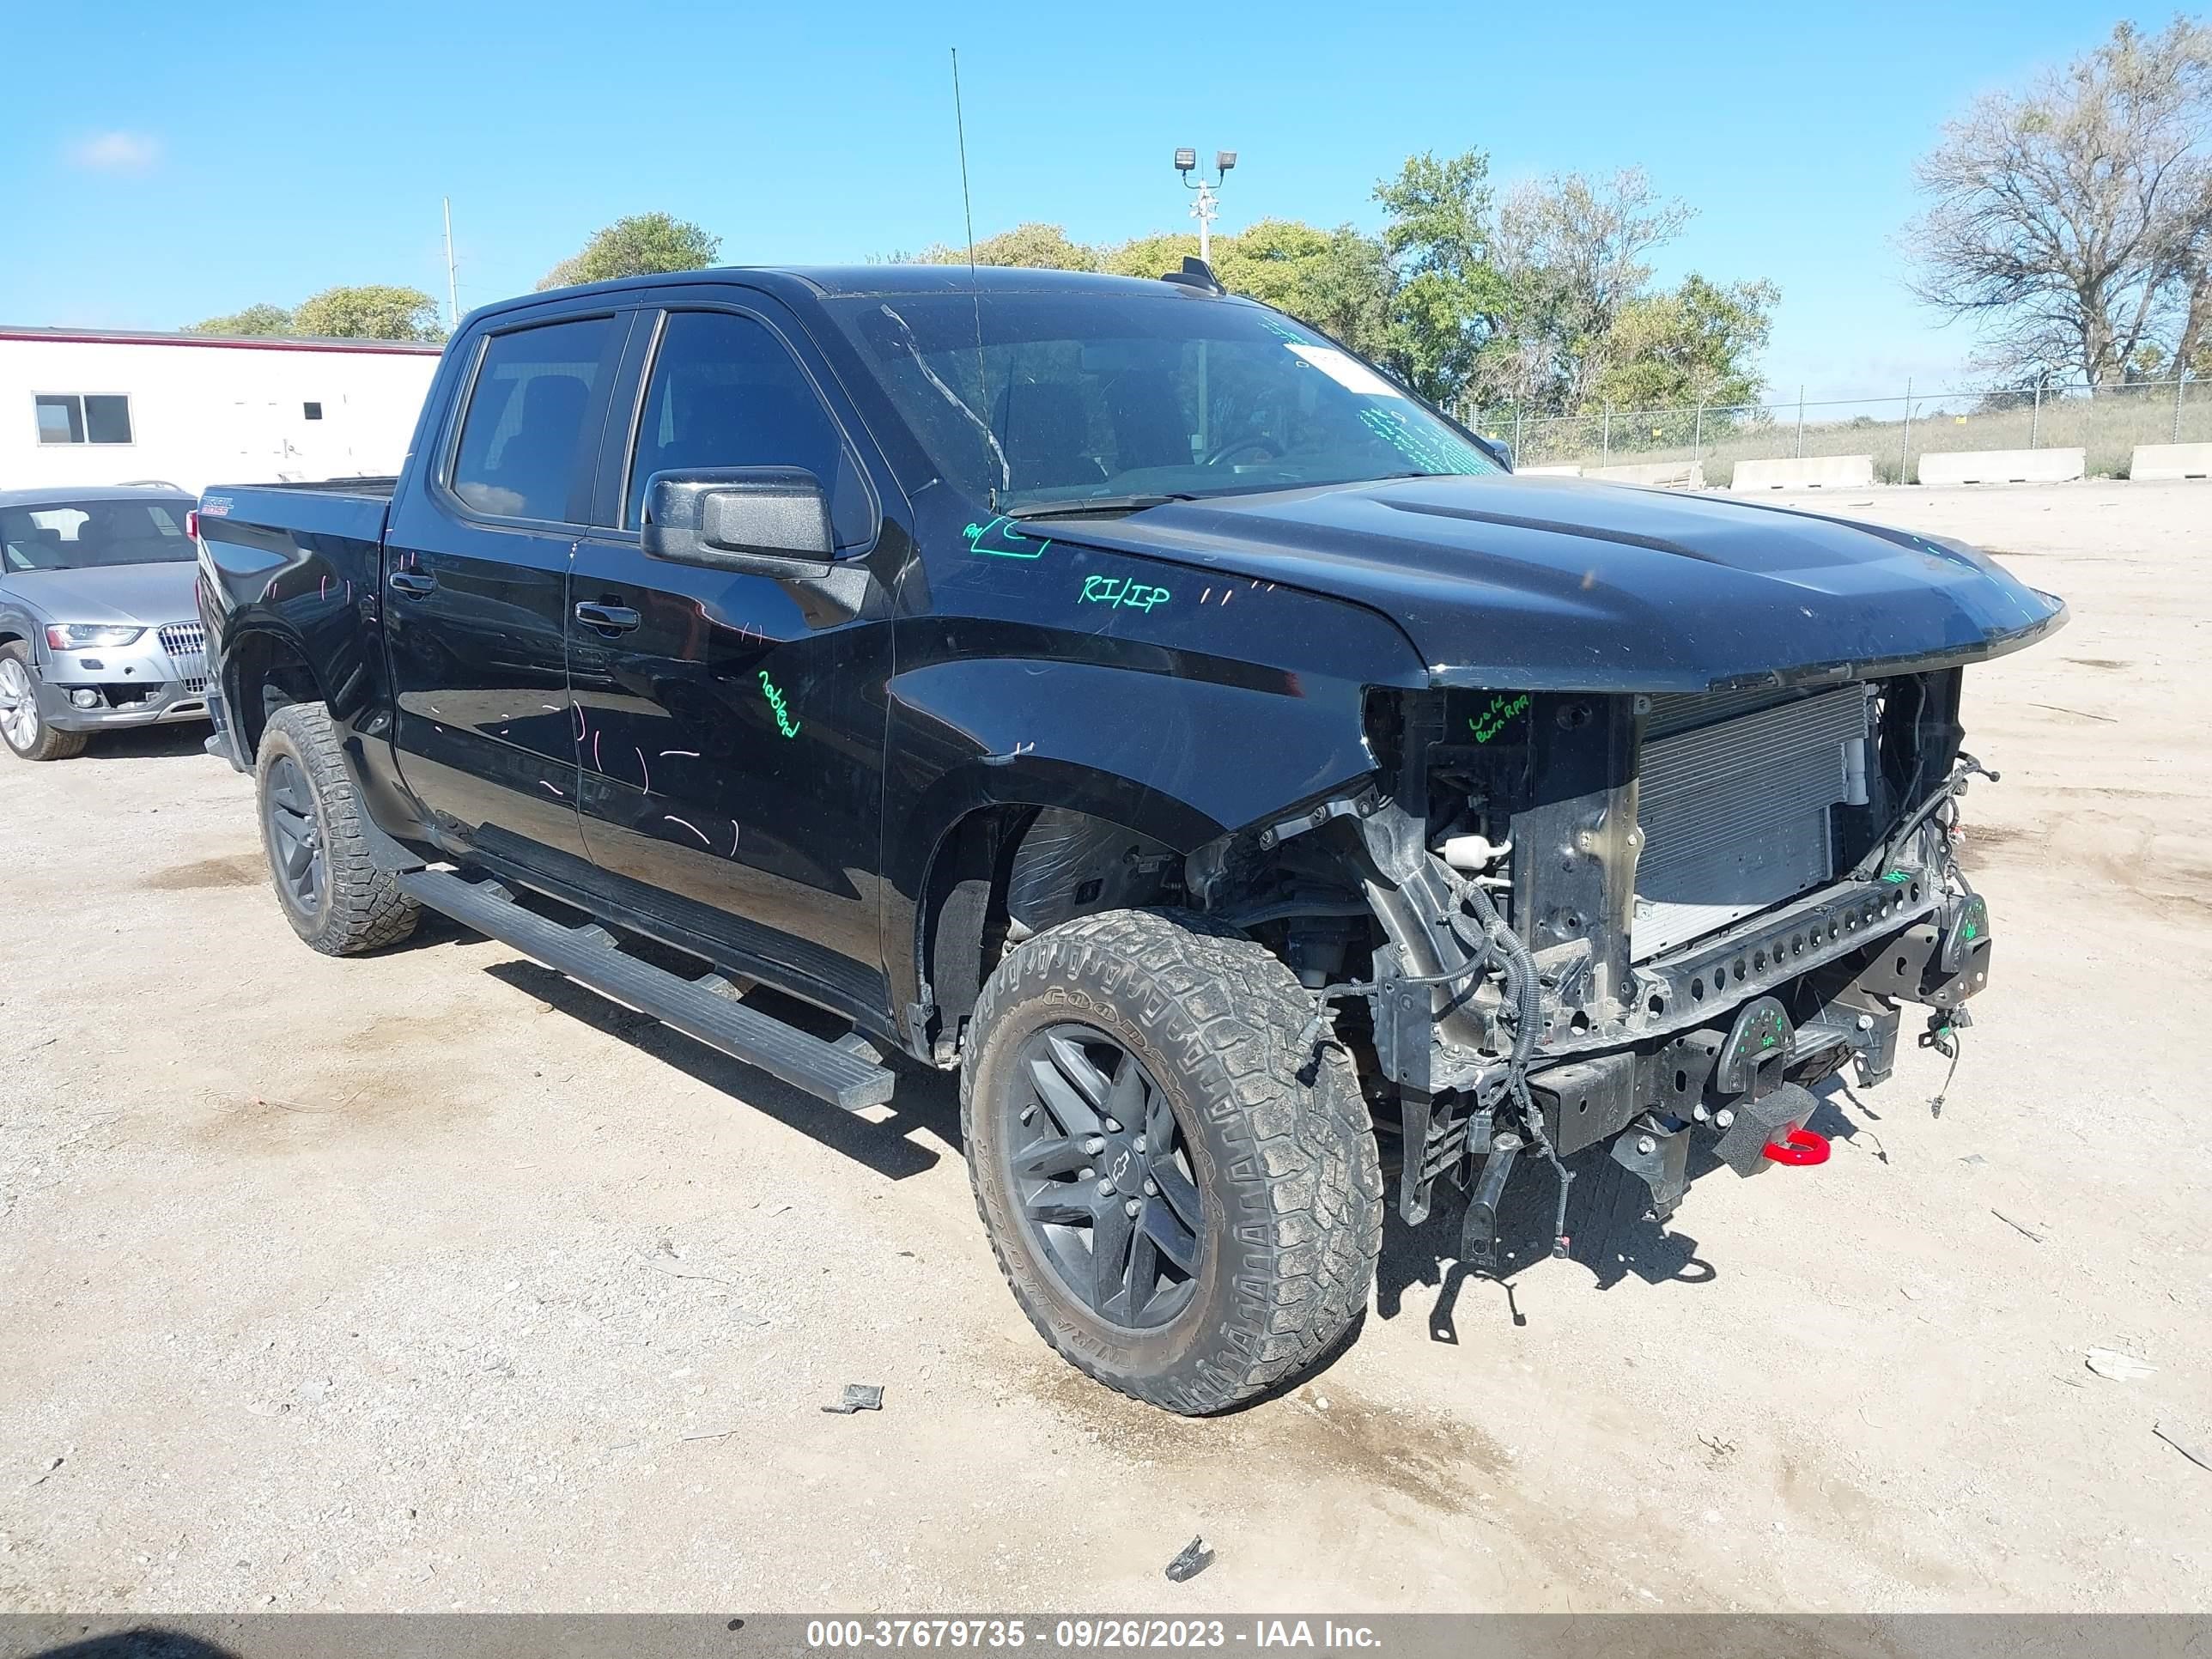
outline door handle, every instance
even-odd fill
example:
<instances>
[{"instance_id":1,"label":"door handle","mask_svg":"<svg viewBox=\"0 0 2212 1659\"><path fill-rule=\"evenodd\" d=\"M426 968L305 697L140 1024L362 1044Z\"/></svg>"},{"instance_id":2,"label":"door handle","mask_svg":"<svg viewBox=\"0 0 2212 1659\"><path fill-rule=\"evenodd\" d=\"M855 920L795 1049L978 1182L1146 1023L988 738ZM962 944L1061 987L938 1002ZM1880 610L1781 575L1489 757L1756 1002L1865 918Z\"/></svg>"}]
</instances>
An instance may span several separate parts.
<instances>
[{"instance_id":1,"label":"door handle","mask_svg":"<svg viewBox=\"0 0 2212 1659\"><path fill-rule=\"evenodd\" d=\"M579 621L596 629L612 633L626 632L639 626L641 619L639 612L632 608L580 601L574 607L574 615Z\"/></svg>"},{"instance_id":2,"label":"door handle","mask_svg":"<svg viewBox=\"0 0 2212 1659\"><path fill-rule=\"evenodd\" d=\"M388 578L389 586L396 592L412 597L421 597L430 593L437 586L436 577L432 574L410 571L393 571Z\"/></svg>"}]
</instances>

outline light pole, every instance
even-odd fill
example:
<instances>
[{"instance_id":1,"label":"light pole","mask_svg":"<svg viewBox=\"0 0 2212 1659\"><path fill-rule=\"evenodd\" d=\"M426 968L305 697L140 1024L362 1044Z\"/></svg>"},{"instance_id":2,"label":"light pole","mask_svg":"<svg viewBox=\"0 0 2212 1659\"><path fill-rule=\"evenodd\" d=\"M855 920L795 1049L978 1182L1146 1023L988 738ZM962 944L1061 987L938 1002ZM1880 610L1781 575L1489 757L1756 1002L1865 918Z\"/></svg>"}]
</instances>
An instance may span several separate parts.
<instances>
[{"instance_id":1,"label":"light pole","mask_svg":"<svg viewBox=\"0 0 2212 1659\"><path fill-rule=\"evenodd\" d=\"M1197 193L1189 212L1199 222L1200 258L1210 265L1211 224L1218 211L1218 190L1237 162L1237 151L1218 150L1215 159L1217 178L1211 185L1201 177L1194 184L1189 175L1198 164L1195 149L1182 148L1174 152L1174 164L1186 188Z\"/></svg>"}]
</instances>

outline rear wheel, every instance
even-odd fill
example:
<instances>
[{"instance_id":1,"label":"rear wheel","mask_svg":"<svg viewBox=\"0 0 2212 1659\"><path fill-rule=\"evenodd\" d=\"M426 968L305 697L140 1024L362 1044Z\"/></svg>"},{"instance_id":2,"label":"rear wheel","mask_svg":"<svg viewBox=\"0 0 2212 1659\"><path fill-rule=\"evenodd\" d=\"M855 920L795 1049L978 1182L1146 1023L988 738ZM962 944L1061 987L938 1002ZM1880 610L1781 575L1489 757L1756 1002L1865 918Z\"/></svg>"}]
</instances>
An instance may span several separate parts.
<instances>
[{"instance_id":1,"label":"rear wheel","mask_svg":"<svg viewBox=\"0 0 2212 1659\"><path fill-rule=\"evenodd\" d=\"M396 943L412 933L420 908L374 860L363 830L363 809L327 712L321 703L293 703L278 708L264 729L257 754L257 795L272 881L287 919L303 941L328 956L351 955Z\"/></svg>"},{"instance_id":2,"label":"rear wheel","mask_svg":"<svg viewBox=\"0 0 2212 1659\"><path fill-rule=\"evenodd\" d=\"M17 757L33 762L70 758L83 752L88 740L85 733L58 731L42 719L37 702L37 670L27 643L13 640L0 647L0 738Z\"/></svg>"},{"instance_id":3,"label":"rear wheel","mask_svg":"<svg viewBox=\"0 0 2212 1659\"><path fill-rule=\"evenodd\" d=\"M1382 1230L1382 1184L1373 1134L1348 1060L1331 1048L1301 1080L1312 1055L1297 1044L1313 1004L1285 967L1250 939L1191 914L1120 910L1079 920L1023 944L994 972L977 1006L963 1080L963 1130L979 1210L1015 1297L1047 1341L1091 1376L1151 1403L1188 1415L1221 1412L1297 1378L1345 1337L1364 1309Z\"/></svg>"}]
</instances>

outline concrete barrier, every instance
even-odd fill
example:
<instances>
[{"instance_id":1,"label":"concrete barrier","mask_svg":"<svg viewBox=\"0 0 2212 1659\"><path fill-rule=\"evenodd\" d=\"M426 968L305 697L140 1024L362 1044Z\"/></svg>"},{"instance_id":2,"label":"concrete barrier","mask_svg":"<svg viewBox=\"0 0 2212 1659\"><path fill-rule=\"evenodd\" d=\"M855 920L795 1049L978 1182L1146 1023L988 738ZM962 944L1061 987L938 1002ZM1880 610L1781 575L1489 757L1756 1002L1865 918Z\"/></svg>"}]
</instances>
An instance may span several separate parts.
<instances>
[{"instance_id":1,"label":"concrete barrier","mask_svg":"<svg viewBox=\"0 0 2212 1659\"><path fill-rule=\"evenodd\" d=\"M2212 442L2139 445L2133 449L2130 469L2130 479L2145 481L2212 478Z\"/></svg>"},{"instance_id":2,"label":"concrete barrier","mask_svg":"<svg viewBox=\"0 0 2212 1659\"><path fill-rule=\"evenodd\" d=\"M1703 489L1705 483L1702 464L1689 462L1667 462L1607 465L1590 471L1587 476L1602 481L1674 489Z\"/></svg>"},{"instance_id":3,"label":"concrete barrier","mask_svg":"<svg viewBox=\"0 0 2212 1659\"><path fill-rule=\"evenodd\" d=\"M1917 477L1920 484L1931 486L1984 483L2069 482L2085 477L2086 452L2078 448L1923 453L1918 460Z\"/></svg>"},{"instance_id":4,"label":"concrete barrier","mask_svg":"<svg viewBox=\"0 0 2212 1659\"><path fill-rule=\"evenodd\" d=\"M1579 477L1583 474L1583 468L1577 465L1548 465L1517 466L1515 470L1516 476L1553 476Z\"/></svg>"},{"instance_id":5,"label":"concrete barrier","mask_svg":"<svg viewBox=\"0 0 2212 1659\"><path fill-rule=\"evenodd\" d=\"M1730 487L1735 492L1790 488L1865 488L1873 483L1873 460L1870 455L1843 455L1740 461L1735 466Z\"/></svg>"}]
</instances>

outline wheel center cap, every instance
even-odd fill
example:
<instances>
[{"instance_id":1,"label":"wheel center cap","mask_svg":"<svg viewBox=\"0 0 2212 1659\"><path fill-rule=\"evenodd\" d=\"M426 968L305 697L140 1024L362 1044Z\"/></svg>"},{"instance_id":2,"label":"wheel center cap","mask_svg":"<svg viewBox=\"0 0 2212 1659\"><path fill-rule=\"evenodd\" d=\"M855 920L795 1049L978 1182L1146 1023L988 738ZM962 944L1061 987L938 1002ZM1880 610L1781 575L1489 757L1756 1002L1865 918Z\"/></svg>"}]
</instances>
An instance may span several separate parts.
<instances>
[{"instance_id":1,"label":"wheel center cap","mask_svg":"<svg viewBox=\"0 0 2212 1659\"><path fill-rule=\"evenodd\" d=\"M1118 1191L1125 1196L1136 1196L1140 1190L1145 1173L1144 1160L1127 1146L1123 1146L1114 1151L1106 1165L1105 1173Z\"/></svg>"}]
</instances>

